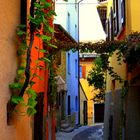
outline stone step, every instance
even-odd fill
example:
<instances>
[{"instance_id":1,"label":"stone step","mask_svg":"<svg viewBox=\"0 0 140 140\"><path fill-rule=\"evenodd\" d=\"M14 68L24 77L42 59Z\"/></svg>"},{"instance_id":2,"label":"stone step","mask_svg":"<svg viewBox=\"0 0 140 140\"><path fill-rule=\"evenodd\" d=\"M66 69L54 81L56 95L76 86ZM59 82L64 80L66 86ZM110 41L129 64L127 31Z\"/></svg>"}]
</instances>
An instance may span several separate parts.
<instances>
[{"instance_id":1,"label":"stone step","mask_svg":"<svg viewBox=\"0 0 140 140\"><path fill-rule=\"evenodd\" d=\"M61 120L61 124L66 123L66 120Z\"/></svg>"},{"instance_id":2,"label":"stone step","mask_svg":"<svg viewBox=\"0 0 140 140\"><path fill-rule=\"evenodd\" d=\"M65 129L62 129L61 127L60 131L63 132L69 133L73 131L74 129L74 127L69 127Z\"/></svg>"},{"instance_id":3,"label":"stone step","mask_svg":"<svg viewBox=\"0 0 140 140\"><path fill-rule=\"evenodd\" d=\"M66 123L62 123L61 126L62 129L66 129L66 128L70 127L70 124Z\"/></svg>"}]
</instances>

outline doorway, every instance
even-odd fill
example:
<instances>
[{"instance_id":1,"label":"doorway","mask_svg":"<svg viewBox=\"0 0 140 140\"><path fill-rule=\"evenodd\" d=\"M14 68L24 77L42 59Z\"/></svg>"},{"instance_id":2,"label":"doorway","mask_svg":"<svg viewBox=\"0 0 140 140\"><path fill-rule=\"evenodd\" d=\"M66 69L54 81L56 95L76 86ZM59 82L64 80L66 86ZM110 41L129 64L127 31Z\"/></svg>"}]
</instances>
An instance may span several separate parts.
<instances>
[{"instance_id":1,"label":"doorway","mask_svg":"<svg viewBox=\"0 0 140 140\"><path fill-rule=\"evenodd\" d=\"M37 112L34 116L34 140L42 140L43 138L43 101L44 93L39 93L37 97L37 101L36 110Z\"/></svg>"},{"instance_id":2,"label":"doorway","mask_svg":"<svg viewBox=\"0 0 140 140\"><path fill-rule=\"evenodd\" d=\"M83 121L85 122L83 122L85 126L86 125L88 124L87 115L87 101L84 101L83 104L83 113L84 117Z\"/></svg>"},{"instance_id":3,"label":"doorway","mask_svg":"<svg viewBox=\"0 0 140 140\"><path fill-rule=\"evenodd\" d=\"M70 106L70 95L68 95L68 115L72 114L71 113Z\"/></svg>"}]
</instances>

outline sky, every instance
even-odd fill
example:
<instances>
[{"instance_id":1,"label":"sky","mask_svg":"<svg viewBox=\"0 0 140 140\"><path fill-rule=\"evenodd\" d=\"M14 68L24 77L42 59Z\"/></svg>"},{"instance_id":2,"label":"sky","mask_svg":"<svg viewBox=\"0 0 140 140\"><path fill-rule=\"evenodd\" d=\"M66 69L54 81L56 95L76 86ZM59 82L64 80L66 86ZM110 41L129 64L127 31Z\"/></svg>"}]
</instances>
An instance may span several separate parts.
<instances>
[{"instance_id":1,"label":"sky","mask_svg":"<svg viewBox=\"0 0 140 140\"><path fill-rule=\"evenodd\" d=\"M106 36L103 29L98 12L96 7L97 5L97 0L83 0L79 5L79 40L82 42L95 41L93 42L97 41L102 40L106 38Z\"/></svg>"},{"instance_id":2,"label":"sky","mask_svg":"<svg viewBox=\"0 0 140 140\"><path fill-rule=\"evenodd\" d=\"M105 40L106 36L103 29L100 19L97 9L98 2L96 1L98 0L78 0L79 6L79 41L82 42L89 42L87 41L95 42L101 40ZM56 17L55 23L61 24L65 29L67 28L67 24L66 20L64 20L67 15L67 13L65 12L67 8L66 7L66 2L65 2L62 0L57 0L57 6L55 7L56 12L58 15L58 17ZM79 2L80 1L82 2ZM78 6L77 7L78 9Z\"/></svg>"}]
</instances>

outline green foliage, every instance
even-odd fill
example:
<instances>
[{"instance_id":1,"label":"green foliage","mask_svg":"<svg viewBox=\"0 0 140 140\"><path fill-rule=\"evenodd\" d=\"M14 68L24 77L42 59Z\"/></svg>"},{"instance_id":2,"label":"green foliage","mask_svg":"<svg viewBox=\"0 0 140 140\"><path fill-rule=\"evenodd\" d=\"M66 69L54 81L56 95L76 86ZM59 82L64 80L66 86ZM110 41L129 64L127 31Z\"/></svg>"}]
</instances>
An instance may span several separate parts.
<instances>
[{"instance_id":1,"label":"green foliage","mask_svg":"<svg viewBox=\"0 0 140 140\"><path fill-rule=\"evenodd\" d=\"M51 105L55 105L54 104L56 100L57 90L57 86L56 75L57 77L56 72L56 67L55 69L56 64L55 59L56 61L56 55L55 54L51 54L50 53L49 58L51 61L51 63L49 63L48 67L50 71L49 75L50 73L49 78L49 87L48 96L49 102Z\"/></svg>"},{"instance_id":2,"label":"green foliage","mask_svg":"<svg viewBox=\"0 0 140 140\"><path fill-rule=\"evenodd\" d=\"M87 43L84 43L80 46L85 46L84 50L82 47L82 51L84 52L84 51L88 52L90 51L94 51L99 54L99 57L96 58L95 65L89 73L88 75L88 79L89 85L94 85L95 89L100 89L101 93L100 91L101 95L105 89L105 74L104 72L108 71L109 75L114 79L112 80L120 81L118 82L123 83L124 81L115 71L114 73L114 68L110 66L109 65L109 57L110 57L116 52L118 64L121 65L123 59L127 64L128 66L128 71L129 71L136 67L135 66L140 64L140 33L136 32L135 32L127 36L125 40L120 42L121 41L115 42L117 41L111 42L100 42L92 44L91 42ZM100 94L99 96L95 96L98 98L100 98ZM89 48L90 46L90 50ZM123 91L123 88L122 89Z\"/></svg>"},{"instance_id":3,"label":"green foliage","mask_svg":"<svg viewBox=\"0 0 140 140\"><path fill-rule=\"evenodd\" d=\"M101 92L95 95L93 100L96 102L101 102L99 101L104 100L104 96L105 84L105 76L104 65L103 61L104 62L102 58L101 57L97 57L95 60L94 65L88 75L87 80L90 86L95 86L93 87L97 90L98 88L100 91Z\"/></svg>"},{"instance_id":4,"label":"green foliage","mask_svg":"<svg viewBox=\"0 0 140 140\"><path fill-rule=\"evenodd\" d=\"M29 107L27 109L27 114L30 116L32 116L37 112L35 108Z\"/></svg>"},{"instance_id":5,"label":"green foliage","mask_svg":"<svg viewBox=\"0 0 140 140\"><path fill-rule=\"evenodd\" d=\"M13 83L9 84L10 89L14 89L19 90L21 89L23 85L21 83L17 82L18 83Z\"/></svg>"},{"instance_id":6,"label":"green foliage","mask_svg":"<svg viewBox=\"0 0 140 140\"><path fill-rule=\"evenodd\" d=\"M43 67L39 65L40 60L47 64L52 63L52 58L51 60L48 56L49 53L47 49L39 49L39 45L35 47L39 52L43 54L41 58L38 58L38 60L35 60L36 65L34 69L35 69L35 72L31 74L30 71L30 64L31 58L30 50L33 44L34 40L34 35L38 37L42 40L43 44L51 48L58 48L53 44L52 43L52 37L51 35L54 31L50 24L49 20L54 16L57 14L52 10L51 11L52 5L52 3L50 3L45 0L40 0L36 2L34 4L34 11L31 11L35 14L29 16L28 19L29 24L32 31L28 32L26 25L18 25L17 28L17 32L16 30L18 40L17 42L18 48L17 52L18 56L18 64L17 75L14 82L9 85L9 88L13 91L13 95L11 97L11 106L20 104L24 105L28 108L27 109L26 113L30 116L35 114L36 113L36 109L35 108L37 103L36 98L37 100L37 95L36 91L32 88L35 83L34 80L36 77L44 81L43 77L39 76L36 72L36 69L40 69ZM52 90L51 96L53 96L54 92L56 92L56 86L54 76L56 75L51 74ZM28 96L28 100L26 104L24 100L23 101L23 96L24 95L20 94L23 89L24 87L24 91ZM43 25L43 32L41 32L41 29ZM50 73L52 73L52 68L50 68ZM30 38L31 39L27 41L26 40ZM28 82L27 77L27 75L29 80ZM27 43L29 41L28 45ZM43 69L46 70L46 68Z\"/></svg>"},{"instance_id":7,"label":"green foliage","mask_svg":"<svg viewBox=\"0 0 140 140\"><path fill-rule=\"evenodd\" d=\"M123 52L124 62L126 62L128 65L128 71L130 71L134 69L137 65L140 65L140 34L139 32L135 32L126 37L126 43L127 41L126 45L121 48L122 54Z\"/></svg>"},{"instance_id":8,"label":"green foliage","mask_svg":"<svg viewBox=\"0 0 140 140\"><path fill-rule=\"evenodd\" d=\"M24 101L22 97L15 95L14 94L11 98L11 101L16 104L22 103Z\"/></svg>"}]
</instances>

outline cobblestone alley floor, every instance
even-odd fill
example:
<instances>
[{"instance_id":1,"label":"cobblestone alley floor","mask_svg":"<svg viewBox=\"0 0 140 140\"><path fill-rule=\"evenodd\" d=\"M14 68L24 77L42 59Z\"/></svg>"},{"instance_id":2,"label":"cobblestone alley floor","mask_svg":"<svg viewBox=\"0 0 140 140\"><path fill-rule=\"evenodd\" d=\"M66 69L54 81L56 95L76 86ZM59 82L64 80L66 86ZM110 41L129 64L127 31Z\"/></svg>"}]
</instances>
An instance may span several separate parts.
<instances>
[{"instance_id":1,"label":"cobblestone alley floor","mask_svg":"<svg viewBox=\"0 0 140 140\"><path fill-rule=\"evenodd\" d=\"M98 125L90 126L82 126L77 129L76 129L73 131L69 133L61 132L57 132L56 135L56 140L103 140L103 124L96 124Z\"/></svg>"}]
</instances>

